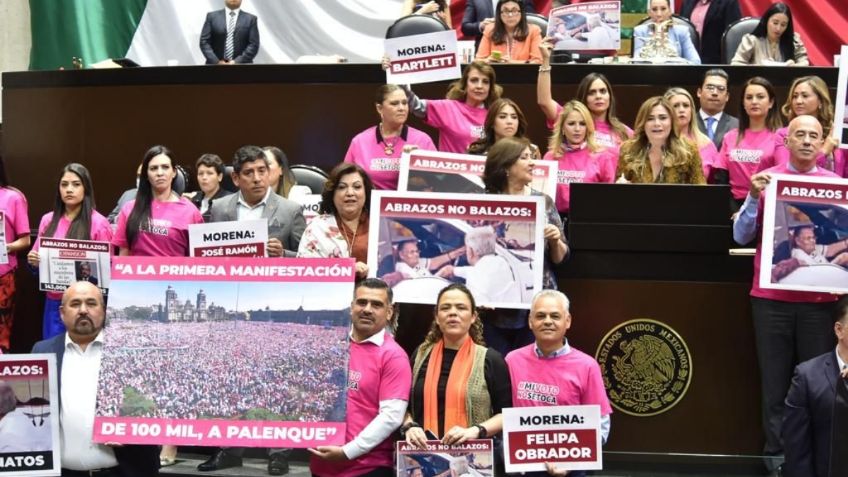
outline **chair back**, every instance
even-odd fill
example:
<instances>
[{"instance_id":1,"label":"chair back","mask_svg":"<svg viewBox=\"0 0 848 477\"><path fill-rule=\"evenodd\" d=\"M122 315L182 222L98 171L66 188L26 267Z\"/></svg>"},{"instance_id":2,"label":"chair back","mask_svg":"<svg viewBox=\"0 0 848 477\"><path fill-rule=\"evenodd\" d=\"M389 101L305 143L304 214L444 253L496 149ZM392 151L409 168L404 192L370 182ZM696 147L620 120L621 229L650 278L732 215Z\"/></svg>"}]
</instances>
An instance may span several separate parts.
<instances>
[{"instance_id":1,"label":"chair back","mask_svg":"<svg viewBox=\"0 0 848 477\"><path fill-rule=\"evenodd\" d=\"M735 54L744 35L752 33L759 22L759 18L755 17L745 17L729 25L723 34L721 44L721 53L722 63L726 64L730 64L731 60Z\"/></svg>"},{"instance_id":2,"label":"chair back","mask_svg":"<svg viewBox=\"0 0 848 477\"><path fill-rule=\"evenodd\" d=\"M673 13L672 18L673 25L679 25L684 26L688 29L691 40L696 50L700 51L700 37L693 23L688 19ZM651 20L650 17L645 17L635 26L638 26L647 23ZM634 54L635 41L631 41L631 49L630 54L632 58Z\"/></svg>"},{"instance_id":3,"label":"chair back","mask_svg":"<svg viewBox=\"0 0 848 477\"><path fill-rule=\"evenodd\" d=\"M299 164L290 166L290 169L294 176L298 185L308 186L313 194L321 194L324 188L324 185L328 178L328 174L319 168L314 166Z\"/></svg>"},{"instance_id":4,"label":"chair back","mask_svg":"<svg viewBox=\"0 0 848 477\"><path fill-rule=\"evenodd\" d=\"M445 31L449 30L448 26L440 20L430 15L417 15L413 14L397 19L386 31L385 37L386 39Z\"/></svg>"},{"instance_id":5,"label":"chair back","mask_svg":"<svg viewBox=\"0 0 848 477\"><path fill-rule=\"evenodd\" d=\"M181 197L186 190L188 182L187 180L189 176L184 168L179 165L175 165L175 171L176 175L172 183L172 190Z\"/></svg>"},{"instance_id":6,"label":"chair back","mask_svg":"<svg viewBox=\"0 0 848 477\"><path fill-rule=\"evenodd\" d=\"M543 38L547 35L548 23L548 18L540 14L534 13L526 13L526 18L528 25L534 25L538 26L541 30L541 34Z\"/></svg>"},{"instance_id":7,"label":"chair back","mask_svg":"<svg viewBox=\"0 0 848 477\"><path fill-rule=\"evenodd\" d=\"M234 170L233 166L227 165L225 168L221 185L221 188L229 192L234 193L238 192L239 190L238 186L236 186L232 178L232 174Z\"/></svg>"}]
</instances>

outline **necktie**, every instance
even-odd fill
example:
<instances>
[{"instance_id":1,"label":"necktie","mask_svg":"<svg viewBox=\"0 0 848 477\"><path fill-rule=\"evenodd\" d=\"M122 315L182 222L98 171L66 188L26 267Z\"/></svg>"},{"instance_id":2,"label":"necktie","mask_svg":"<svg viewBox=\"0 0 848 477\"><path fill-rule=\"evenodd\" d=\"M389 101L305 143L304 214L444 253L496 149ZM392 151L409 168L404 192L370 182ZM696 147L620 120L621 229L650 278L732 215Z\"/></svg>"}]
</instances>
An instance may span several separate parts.
<instances>
[{"instance_id":1,"label":"necktie","mask_svg":"<svg viewBox=\"0 0 848 477\"><path fill-rule=\"evenodd\" d=\"M225 46L224 60L232 60L234 51L234 33L236 17L236 13L232 10L229 14L229 17L227 29L227 34Z\"/></svg>"},{"instance_id":2,"label":"necktie","mask_svg":"<svg viewBox=\"0 0 848 477\"><path fill-rule=\"evenodd\" d=\"M715 125L717 121L716 118L712 117L708 117L706 120L706 124L707 134L710 140L714 140L715 132Z\"/></svg>"}]
</instances>

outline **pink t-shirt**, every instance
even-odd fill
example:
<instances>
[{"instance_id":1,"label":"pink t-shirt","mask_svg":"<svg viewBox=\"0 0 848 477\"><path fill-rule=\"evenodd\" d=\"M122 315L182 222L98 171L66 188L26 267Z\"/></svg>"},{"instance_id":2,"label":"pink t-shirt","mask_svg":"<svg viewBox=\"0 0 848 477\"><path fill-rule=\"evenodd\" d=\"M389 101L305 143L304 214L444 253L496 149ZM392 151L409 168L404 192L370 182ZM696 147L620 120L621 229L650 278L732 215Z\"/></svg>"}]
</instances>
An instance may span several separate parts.
<instances>
[{"instance_id":1,"label":"pink t-shirt","mask_svg":"<svg viewBox=\"0 0 848 477\"><path fill-rule=\"evenodd\" d=\"M828 164L828 158L822 153L817 154L817 166L830 170L843 177L848 177L848 159L846 151L847 150L836 148L833 151L833 160L832 164ZM786 164L789 159L789 152L785 144L785 139L788 134L788 126L777 130L775 141L776 145L773 160L762 164L762 170L780 164Z\"/></svg>"},{"instance_id":2,"label":"pink t-shirt","mask_svg":"<svg viewBox=\"0 0 848 477\"><path fill-rule=\"evenodd\" d=\"M618 157L621 144L623 141L618 133L614 131L609 123L605 120L594 119L595 133L595 142L599 145L607 149L611 153ZM554 128L556 120L546 120L546 126L550 129ZM623 125L629 138L633 136L633 130L626 125ZM562 113L563 109L562 105L557 104L556 113L557 118Z\"/></svg>"},{"instance_id":3,"label":"pink t-shirt","mask_svg":"<svg viewBox=\"0 0 848 477\"><path fill-rule=\"evenodd\" d=\"M188 225L203 222L200 212L188 199L181 197L178 202L163 202L156 200L152 201L149 224L140 224L140 231L133 245L130 249L130 255L137 256L171 256L175 257L189 256ZM116 230L112 243L115 247L129 248L126 232L127 220L135 203L135 199L128 202L122 207L118 217Z\"/></svg>"},{"instance_id":4,"label":"pink t-shirt","mask_svg":"<svg viewBox=\"0 0 848 477\"><path fill-rule=\"evenodd\" d=\"M831 293L825 293L770 289L764 289L759 287L763 221L765 196L765 192L762 192L758 203L757 226L757 245L754 263L753 283L750 295L756 297L787 302L799 302L820 303L836 301L839 297ZM839 177L832 172L818 167L814 170L803 174L792 171L787 164L781 164L764 171L773 174L785 174L821 177Z\"/></svg>"},{"instance_id":5,"label":"pink t-shirt","mask_svg":"<svg viewBox=\"0 0 848 477\"><path fill-rule=\"evenodd\" d=\"M24 195L16 189L8 187L0 187L0 210L4 212L5 218L4 224L5 232L5 239L7 244L16 240L19 236L31 234L28 218L27 201ZM0 277L8 273L14 271L17 267L17 254L8 253L8 263L0 265Z\"/></svg>"},{"instance_id":6,"label":"pink t-shirt","mask_svg":"<svg viewBox=\"0 0 848 477\"><path fill-rule=\"evenodd\" d=\"M744 199L747 195L750 185L750 179L753 174L762 169L761 162L773 161L775 150L775 133L766 129L754 132L750 130L746 131L743 139L737 145L738 129L734 129L727 132L723 139L721 151L719 155L717 168L728 170L732 196L736 199Z\"/></svg>"},{"instance_id":7,"label":"pink t-shirt","mask_svg":"<svg viewBox=\"0 0 848 477\"><path fill-rule=\"evenodd\" d=\"M113 237L112 229L107 219L97 211L92 211L91 220L90 240L94 241L111 242ZM43 235L53 216L52 211L44 215L41 220L38 231L38 236L32 248L35 252L39 250L39 240ZM63 215L57 224L56 230L52 236L54 238L66 238L71 222ZM62 292L47 292L47 297L51 299L61 299Z\"/></svg>"},{"instance_id":8,"label":"pink t-shirt","mask_svg":"<svg viewBox=\"0 0 848 477\"><path fill-rule=\"evenodd\" d=\"M711 140L699 149L699 153L701 157L702 167L705 179L709 179L710 175L714 169L718 169L721 162L718 149Z\"/></svg>"},{"instance_id":9,"label":"pink t-shirt","mask_svg":"<svg viewBox=\"0 0 848 477\"><path fill-rule=\"evenodd\" d=\"M387 332L382 347L368 341L361 343L350 342L345 442L350 442L378 415L380 402L394 399L408 400L412 381L410 364L406 353ZM352 461L340 462L329 462L313 457L310 461L310 469L313 474L328 477L346 477L362 475L379 467L387 467L394 468L393 453L393 435L389 437L369 452Z\"/></svg>"},{"instance_id":10,"label":"pink t-shirt","mask_svg":"<svg viewBox=\"0 0 848 477\"><path fill-rule=\"evenodd\" d=\"M536 345L533 343L508 353L505 359L509 369L512 386L512 400L515 407L578 405L589 405L596 404L600 406L600 415L605 416L611 414L612 410L605 389L599 365L591 356L573 348L567 354L547 359L538 357L535 349Z\"/></svg>"},{"instance_id":11,"label":"pink t-shirt","mask_svg":"<svg viewBox=\"0 0 848 477\"><path fill-rule=\"evenodd\" d=\"M556 160L558 164L556 199L557 210L561 213L567 213L570 208L570 183L614 183L617 158L606 149L592 154L587 147L577 151L566 152L563 157L554 157L552 150L545 154L543 160Z\"/></svg>"},{"instance_id":12,"label":"pink t-shirt","mask_svg":"<svg viewBox=\"0 0 848 477\"><path fill-rule=\"evenodd\" d=\"M399 159L402 154L404 145L415 145L424 150L437 150L430 137L422 131L406 126L399 137L391 138L394 142L392 155L386 154L386 147L376 125L363 131L353 138L343 161L359 165L366 171L373 182L376 189L385 190L397 190L399 171Z\"/></svg>"},{"instance_id":13,"label":"pink t-shirt","mask_svg":"<svg viewBox=\"0 0 848 477\"><path fill-rule=\"evenodd\" d=\"M463 101L446 99L444 100L427 100L427 114L425 122L439 130L439 151L446 152L465 153L469 145L484 136L484 124L487 113L487 108L469 106Z\"/></svg>"}]
</instances>

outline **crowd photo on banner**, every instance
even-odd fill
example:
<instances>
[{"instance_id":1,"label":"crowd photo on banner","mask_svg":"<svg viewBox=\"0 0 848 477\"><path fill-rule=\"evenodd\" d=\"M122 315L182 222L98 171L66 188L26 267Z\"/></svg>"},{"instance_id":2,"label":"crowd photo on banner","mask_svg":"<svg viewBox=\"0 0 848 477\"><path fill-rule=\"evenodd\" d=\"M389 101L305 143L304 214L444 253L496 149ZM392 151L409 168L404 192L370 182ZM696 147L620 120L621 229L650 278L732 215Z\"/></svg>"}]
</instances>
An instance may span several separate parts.
<instances>
[{"instance_id":1,"label":"crowd photo on banner","mask_svg":"<svg viewBox=\"0 0 848 477\"><path fill-rule=\"evenodd\" d=\"M147 138L143 150L122 151L112 167L75 159L27 178L11 176L36 160L0 149L0 474L9 476L146 477L166 473L372 477L600 476L633 457L613 439L620 428L650 462L679 452L650 425L666 418L687 435L716 417L756 416L755 445L721 442L662 462L678 469L701 465L695 454L754 454L732 474L810 477L848 477L848 44L835 49L817 35L806 2L711 0L354 0L343 2L240 0L79 2L30 0L32 34L31 68L82 78L156 94L139 76L165 70L210 75L205 81L263 88L248 73L284 64L298 75L324 74L331 84L352 82L368 96L284 97L300 119L276 125L294 131L303 144L261 144L263 134L229 138L239 146L219 151L197 134L198 157L170 148L157 129L120 131ZM712 341L711 323L693 324L706 282L720 282L742 267L742 295L715 306L735 307L734 350ZM733 409L702 409L717 364L725 353L750 362L756 396ZM263 106L209 92L208 102L225 103L227 129L257 121L250 111ZM17 74L3 76L7 127L0 141L23 133L15 122ZM115 169L136 182L113 203L94 193ZM345 116L361 102L371 118L342 135L329 118ZM288 157L294 147L317 148L318 140L342 146L334 157ZM79 117L80 131L122 119ZM53 23L61 17L81 30L73 41ZM845 6L823 0L819 21ZM670 316L654 316L660 305L675 308ZM694 411L705 416L698 424L682 419ZM206 123L183 125L186 136ZM193 108L175 97L176 108Z\"/></svg>"}]
</instances>

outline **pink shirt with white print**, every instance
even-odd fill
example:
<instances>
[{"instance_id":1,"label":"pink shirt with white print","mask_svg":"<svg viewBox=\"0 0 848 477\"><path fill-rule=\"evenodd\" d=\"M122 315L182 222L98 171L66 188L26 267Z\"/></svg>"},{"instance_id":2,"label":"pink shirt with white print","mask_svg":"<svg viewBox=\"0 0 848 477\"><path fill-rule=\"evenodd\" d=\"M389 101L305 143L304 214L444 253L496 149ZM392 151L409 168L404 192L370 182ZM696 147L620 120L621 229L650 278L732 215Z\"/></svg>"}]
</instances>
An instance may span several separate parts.
<instances>
[{"instance_id":1,"label":"pink shirt with white print","mask_svg":"<svg viewBox=\"0 0 848 477\"><path fill-rule=\"evenodd\" d=\"M385 190L397 190L399 173L399 160L405 145L414 145L423 150L437 150L431 138L424 132L404 125L400 136L394 137L387 140L382 137L377 126L373 126L360 133L353 138L343 161L356 164L367 172L376 189ZM387 144L392 144L391 154L387 154Z\"/></svg>"},{"instance_id":2,"label":"pink shirt with white print","mask_svg":"<svg viewBox=\"0 0 848 477\"><path fill-rule=\"evenodd\" d=\"M152 201L150 212L150 220L148 224L140 224L140 230L133 245L129 245L126 232L127 221L136 200L129 201L122 207L118 217L116 230L112 242L114 246L122 248L129 248L131 256L165 256L180 257L189 255L188 225L203 222L200 212L188 199L181 197L178 202L172 202Z\"/></svg>"},{"instance_id":3,"label":"pink shirt with white print","mask_svg":"<svg viewBox=\"0 0 848 477\"><path fill-rule=\"evenodd\" d=\"M618 157L606 149L593 153L585 146L582 150L568 151L562 156L554 156L552 150L545 154L543 160L556 160L558 164L556 199L557 210L561 213L567 213L570 208L570 183L614 183Z\"/></svg>"},{"instance_id":4,"label":"pink shirt with white print","mask_svg":"<svg viewBox=\"0 0 848 477\"><path fill-rule=\"evenodd\" d=\"M473 107L462 101L446 99L444 100L427 100L427 114L425 122L439 130L439 139L438 150L444 152L465 153L469 145L484 136L484 123L488 110L483 107Z\"/></svg>"},{"instance_id":5,"label":"pink shirt with white print","mask_svg":"<svg viewBox=\"0 0 848 477\"><path fill-rule=\"evenodd\" d=\"M736 199L744 199L747 195L750 185L750 180L752 175L763 168L761 164L772 161L775 151L775 133L766 129L758 131L747 130L743 138L737 143L739 129L733 129L725 134L716 167L728 170L732 196Z\"/></svg>"}]
</instances>

